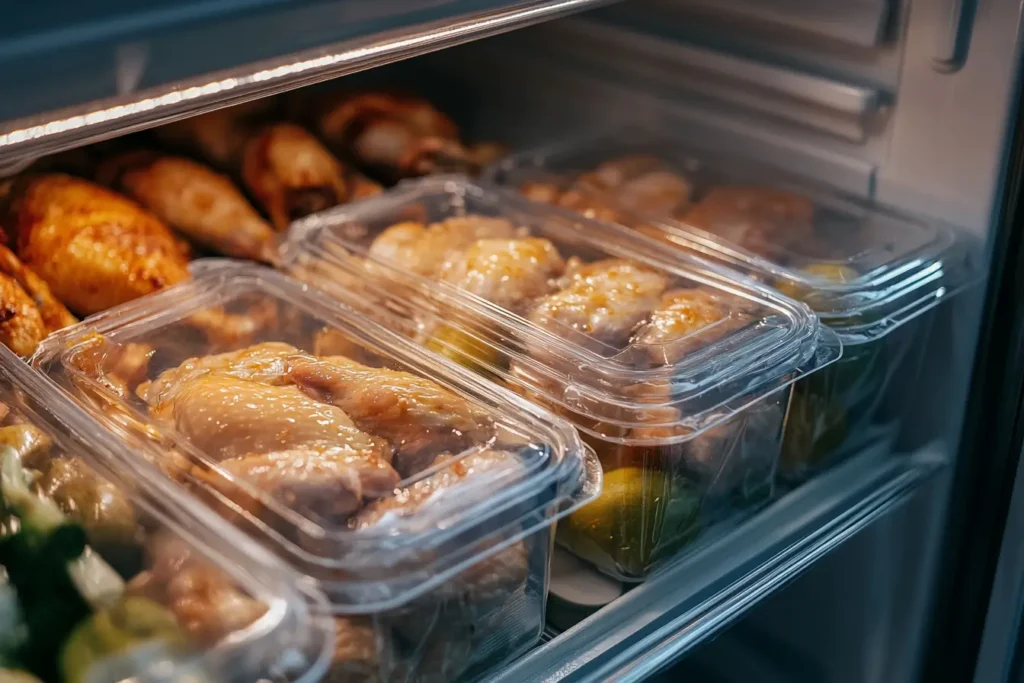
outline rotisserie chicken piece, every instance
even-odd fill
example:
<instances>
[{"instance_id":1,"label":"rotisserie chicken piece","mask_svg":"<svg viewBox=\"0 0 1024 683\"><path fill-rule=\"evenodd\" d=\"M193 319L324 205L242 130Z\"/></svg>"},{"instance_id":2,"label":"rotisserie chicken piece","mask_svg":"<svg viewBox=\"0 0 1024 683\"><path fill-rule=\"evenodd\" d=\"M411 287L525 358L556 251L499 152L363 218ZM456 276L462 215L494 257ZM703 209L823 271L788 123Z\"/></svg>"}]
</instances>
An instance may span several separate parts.
<instances>
[{"instance_id":1,"label":"rotisserie chicken piece","mask_svg":"<svg viewBox=\"0 0 1024 683\"><path fill-rule=\"evenodd\" d=\"M16 252L23 262L45 281L55 296L78 315L90 315L189 278L187 249L162 222L131 201L93 183L60 174L47 174L16 179L0 207L0 228L16 246Z\"/></svg>"},{"instance_id":2,"label":"rotisserie chicken piece","mask_svg":"<svg viewBox=\"0 0 1024 683\"><path fill-rule=\"evenodd\" d=\"M622 347L629 339L634 329L657 305L660 297L670 283L668 277L655 269L628 260L608 259L586 264L573 263L571 258L569 270L560 282L561 290L539 300L529 314L530 320L560 336L571 334L570 330L616 348Z\"/></svg>"},{"instance_id":3,"label":"rotisserie chicken piece","mask_svg":"<svg viewBox=\"0 0 1024 683\"><path fill-rule=\"evenodd\" d=\"M0 245L0 342L17 354L26 357L32 354L40 341L51 332L74 323L76 319L52 294L45 282L21 263L11 251Z\"/></svg>"},{"instance_id":4,"label":"rotisserie chicken piece","mask_svg":"<svg viewBox=\"0 0 1024 683\"><path fill-rule=\"evenodd\" d=\"M824 252L823 248L815 245L818 240L814 230L814 204L807 198L785 191L753 186L720 186L712 189L686 213L683 219L689 225L701 229L761 256L770 257L788 245L798 245L803 253L815 251Z\"/></svg>"},{"instance_id":5,"label":"rotisserie chicken piece","mask_svg":"<svg viewBox=\"0 0 1024 683\"><path fill-rule=\"evenodd\" d=\"M448 264L442 275L442 279L504 308L520 313L535 299L551 292L555 279L562 275L565 264L556 247L547 239L531 237L518 239L482 239L475 242Z\"/></svg>"},{"instance_id":6,"label":"rotisserie chicken piece","mask_svg":"<svg viewBox=\"0 0 1024 683\"><path fill-rule=\"evenodd\" d=\"M244 629L266 613L266 605L241 591L232 579L221 570L194 554L192 547L182 539L169 533L161 533L151 538L147 546L150 568L134 577L127 587L127 593L148 598L169 608L185 631L198 643L211 644L230 634Z\"/></svg>"},{"instance_id":7,"label":"rotisserie chicken piece","mask_svg":"<svg viewBox=\"0 0 1024 683\"><path fill-rule=\"evenodd\" d=\"M224 170L236 169L240 166L243 148L253 131L253 120L266 112L271 100L264 99L223 109L161 126L155 130L157 137L166 144L200 156Z\"/></svg>"},{"instance_id":8,"label":"rotisserie chicken piece","mask_svg":"<svg viewBox=\"0 0 1024 683\"><path fill-rule=\"evenodd\" d=\"M441 171L477 171L498 158L504 149L490 142L468 147L460 141L455 123L423 98L373 91L346 95L339 100L335 97L319 107L321 112L316 118L316 130L331 145L357 161L394 180Z\"/></svg>"},{"instance_id":9,"label":"rotisserie chicken piece","mask_svg":"<svg viewBox=\"0 0 1024 683\"><path fill-rule=\"evenodd\" d=\"M241 168L241 174L246 186L269 216L276 230L283 230L294 220L348 201L356 192L356 184L347 177L350 172L314 137L301 127L288 123L276 123L265 127L245 143ZM359 181L363 184L359 191L364 196L371 191L365 181Z\"/></svg>"},{"instance_id":10,"label":"rotisserie chicken piece","mask_svg":"<svg viewBox=\"0 0 1024 683\"><path fill-rule=\"evenodd\" d=\"M197 378L212 374L219 374L272 385L283 385L289 382L287 375L288 371L287 358L301 352L292 345L278 342L265 342L235 351L187 359L178 366L164 371L155 380L139 385L138 395L151 406L159 405L171 400L179 389Z\"/></svg>"},{"instance_id":11,"label":"rotisserie chicken piece","mask_svg":"<svg viewBox=\"0 0 1024 683\"><path fill-rule=\"evenodd\" d=\"M340 408L319 402L295 386L273 386L220 374L209 374L185 382L161 402L150 404L151 414L160 421L171 424L196 447L216 461L256 453L269 453L306 447L334 447L362 455L390 461L391 449L385 440L363 433Z\"/></svg>"},{"instance_id":12,"label":"rotisserie chicken piece","mask_svg":"<svg viewBox=\"0 0 1024 683\"><path fill-rule=\"evenodd\" d=\"M374 624L368 617L350 616L334 617L335 635L335 643L329 668L323 683L384 683L391 680L381 666L393 666L393 646L387 633L382 629L375 628Z\"/></svg>"},{"instance_id":13,"label":"rotisserie chicken piece","mask_svg":"<svg viewBox=\"0 0 1024 683\"><path fill-rule=\"evenodd\" d=\"M502 488L502 483L518 477L523 473L523 465L517 456L510 452L501 450L483 449L458 458L444 453L434 460L433 465L442 468L405 488L396 491L395 495L377 500L368 505L350 520L349 525L354 529L362 529L389 524L398 519L414 516L432 506L455 500L465 503L470 502L474 496L486 496Z\"/></svg>"},{"instance_id":14,"label":"rotisserie chicken piece","mask_svg":"<svg viewBox=\"0 0 1024 683\"><path fill-rule=\"evenodd\" d=\"M477 240L491 238L512 238L516 236L516 228L506 219L481 216L452 217L428 226L418 222L405 222L392 225L378 235L370 246L369 256L392 263L423 276L438 277L460 253Z\"/></svg>"},{"instance_id":15,"label":"rotisserie chicken piece","mask_svg":"<svg viewBox=\"0 0 1024 683\"><path fill-rule=\"evenodd\" d=\"M473 445L486 442L493 434L494 426L488 415L463 398L432 381L407 372L365 366L342 356L319 358L296 356L289 359L290 370L289 377L296 385L314 396L343 410L361 430L387 438L396 449L394 465L403 476L409 476L425 468L441 452L458 452Z\"/></svg>"},{"instance_id":16,"label":"rotisserie chicken piece","mask_svg":"<svg viewBox=\"0 0 1024 683\"><path fill-rule=\"evenodd\" d=\"M385 460L344 447L304 447L295 449L268 453L256 453L220 461L219 466L231 475L247 482L270 495L290 508L307 510L324 519L342 521L361 508L366 501L389 494L398 486L401 477ZM225 481L220 477L210 477L208 482L216 488ZM230 496L231 488L223 492Z\"/></svg>"},{"instance_id":17,"label":"rotisserie chicken piece","mask_svg":"<svg viewBox=\"0 0 1024 683\"><path fill-rule=\"evenodd\" d=\"M245 258L267 262L272 260L275 237L273 228L261 217L229 178L186 158L144 151L125 154L110 160L99 170L98 179L131 197L163 221L200 246L232 257Z\"/></svg>"},{"instance_id":18,"label":"rotisserie chicken piece","mask_svg":"<svg viewBox=\"0 0 1024 683\"><path fill-rule=\"evenodd\" d=\"M690 181L670 168L659 159L644 155L632 155L604 162L591 172L581 175L575 184L579 187L590 187L600 192L609 193L619 205L628 209L658 215L675 216L687 206L693 189Z\"/></svg>"},{"instance_id":19,"label":"rotisserie chicken piece","mask_svg":"<svg viewBox=\"0 0 1024 683\"><path fill-rule=\"evenodd\" d=\"M709 289L695 288L668 291L661 298L660 304L650 315L648 319L636 332L633 338L633 344L646 346L652 361L656 363L670 364L731 331L751 322L752 306L746 306L744 300L738 297L728 298Z\"/></svg>"}]
</instances>

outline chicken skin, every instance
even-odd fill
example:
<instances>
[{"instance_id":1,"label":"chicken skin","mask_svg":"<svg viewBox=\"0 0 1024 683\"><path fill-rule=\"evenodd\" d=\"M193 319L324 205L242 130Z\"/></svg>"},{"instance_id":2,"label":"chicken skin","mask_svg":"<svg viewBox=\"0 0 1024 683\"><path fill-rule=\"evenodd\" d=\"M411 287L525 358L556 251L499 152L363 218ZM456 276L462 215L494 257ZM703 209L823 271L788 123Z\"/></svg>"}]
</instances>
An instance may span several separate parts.
<instances>
[{"instance_id":1,"label":"chicken skin","mask_svg":"<svg viewBox=\"0 0 1024 683\"><path fill-rule=\"evenodd\" d=\"M339 100L333 99L320 106L315 125L318 132L329 144L364 165L393 180L443 171L476 171L497 159L504 150L500 146L486 143L468 147L459 140L459 132L454 122L422 98L372 91L347 95Z\"/></svg>"},{"instance_id":2,"label":"chicken skin","mask_svg":"<svg viewBox=\"0 0 1024 683\"><path fill-rule=\"evenodd\" d=\"M277 123L265 127L246 142L243 153L241 174L246 186L269 216L276 230L283 230L294 220L348 201L355 192L355 186L346 178L347 171L338 160L311 135L301 127L288 123ZM365 195L369 191L365 186L361 191Z\"/></svg>"},{"instance_id":3,"label":"chicken skin","mask_svg":"<svg viewBox=\"0 0 1024 683\"><path fill-rule=\"evenodd\" d=\"M246 481L293 509L307 510L324 519L343 521L363 506L366 501L389 494L398 486L400 478L397 472L385 461L374 456L356 452L346 447L304 447L298 449L266 453L257 453L220 461L220 468L229 474ZM216 489L223 480L218 477L210 477L209 481ZM225 494L230 495L232 489L226 487Z\"/></svg>"},{"instance_id":4,"label":"chicken skin","mask_svg":"<svg viewBox=\"0 0 1024 683\"><path fill-rule=\"evenodd\" d=\"M406 477L423 469L442 451L458 452L474 444L485 442L493 435L494 426L489 417L465 399L447 390L433 381L405 372L365 366L342 356L317 358L297 356L290 359L290 378L298 387L344 411L360 429L384 437L394 445L396 452L394 461L396 469Z\"/></svg>"},{"instance_id":5,"label":"chicken skin","mask_svg":"<svg viewBox=\"0 0 1024 683\"><path fill-rule=\"evenodd\" d=\"M60 174L37 175L17 179L0 208L0 227L17 245L16 251L23 263L37 273L57 298L78 315L90 315L189 278L187 251L163 223L129 200L92 183Z\"/></svg>"},{"instance_id":6,"label":"chicken skin","mask_svg":"<svg viewBox=\"0 0 1024 683\"><path fill-rule=\"evenodd\" d=\"M392 225L378 235L370 246L369 253L371 257L390 262L417 274L428 277L437 277L467 248L477 240L491 238L512 238L516 236L516 228L506 219L480 216L452 217L428 226L418 222L405 222Z\"/></svg>"},{"instance_id":7,"label":"chicken skin","mask_svg":"<svg viewBox=\"0 0 1024 683\"><path fill-rule=\"evenodd\" d=\"M269 100L265 99L222 109L161 126L155 130L157 137L164 143L202 157L219 168L226 170L236 169L240 166L243 148L253 131L253 120L267 112Z\"/></svg>"},{"instance_id":8,"label":"chicken skin","mask_svg":"<svg viewBox=\"0 0 1024 683\"><path fill-rule=\"evenodd\" d=\"M669 285L669 279L665 274L641 264L624 260L609 259L583 265L573 264L560 283L561 290L539 300L528 315L532 322L562 336L572 330L604 344L619 348L625 345L634 329L657 305L661 295Z\"/></svg>"},{"instance_id":9,"label":"chicken skin","mask_svg":"<svg viewBox=\"0 0 1024 683\"><path fill-rule=\"evenodd\" d=\"M517 312L522 312L534 299L547 294L553 289L554 280L562 274L566 265L554 245L547 239L530 237L519 239L482 239L475 242L449 264L442 276L443 280L505 308Z\"/></svg>"},{"instance_id":10,"label":"chicken skin","mask_svg":"<svg viewBox=\"0 0 1024 683\"><path fill-rule=\"evenodd\" d=\"M269 262L272 258L275 239L274 229L263 220L229 178L186 158L146 152L137 152L120 156L109 161L99 174L101 181L121 191L138 202L160 219L198 245L228 256Z\"/></svg>"},{"instance_id":11,"label":"chicken skin","mask_svg":"<svg viewBox=\"0 0 1024 683\"><path fill-rule=\"evenodd\" d=\"M690 289L672 290L664 294L658 307L650 315L648 319L637 331L633 338L633 344L645 346L653 362L664 364L671 364L710 342L709 335L717 338L752 321L752 306L744 305L745 301L736 297L727 298L707 289ZM692 338L700 332L700 339Z\"/></svg>"},{"instance_id":12,"label":"chicken skin","mask_svg":"<svg viewBox=\"0 0 1024 683\"><path fill-rule=\"evenodd\" d=\"M297 387L268 385L219 374L210 374L186 382L167 400L150 405L152 415L162 422L171 424L196 447L217 461L258 453L269 453L309 446L345 448L351 452L390 461L390 446L384 441L360 431L341 409L314 400Z\"/></svg>"},{"instance_id":13,"label":"chicken skin","mask_svg":"<svg viewBox=\"0 0 1024 683\"><path fill-rule=\"evenodd\" d=\"M809 199L784 191L758 187L734 186L720 186L712 189L686 213L683 219L687 224L710 233L759 255L767 257L777 254L780 245L799 245L802 253L824 250L813 245L817 240L813 225L814 205Z\"/></svg>"},{"instance_id":14,"label":"chicken skin","mask_svg":"<svg viewBox=\"0 0 1024 683\"><path fill-rule=\"evenodd\" d=\"M76 319L61 303L54 298L47 285L34 273L23 265L11 251L0 245L0 342L17 354L24 357L30 356L40 341L51 332L74 323Z\"/></svg>"},{"instance_id":15,"label":"chicken skin","mask_svg":"<svg viewBox=\"0 0 1024 683\"><path fill-rule=\"evenodd\" d=\"M266 605L243 592L223 571L195 555L192 546L183 539L166 532L155 536L148 542L149 569L134 577L127 587L127 594L145 597L167 606L194 642L205 645L215 642L250 625L266 613Z\"/></svg>"}]
</instances>

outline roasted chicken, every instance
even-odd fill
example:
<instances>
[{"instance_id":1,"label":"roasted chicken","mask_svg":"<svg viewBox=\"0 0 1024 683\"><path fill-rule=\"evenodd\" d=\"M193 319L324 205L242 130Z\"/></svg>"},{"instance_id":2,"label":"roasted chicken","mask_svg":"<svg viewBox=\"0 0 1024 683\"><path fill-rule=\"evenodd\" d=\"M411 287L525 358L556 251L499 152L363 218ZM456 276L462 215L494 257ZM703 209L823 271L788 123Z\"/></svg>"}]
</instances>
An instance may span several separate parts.
<instances>
[{"instance_id":1,"label":"roasted chicken","mask_svg":"<svg viewBox=\"0 0 1024 683\"><path fill-rule=\"evenodd\" d=\"M565 264L555 246L547 239L530 237L518 239L482 239L473 243L447 266L442 275L443 280L504 308L521 313L535 299L552 291L556 279L563 274Z\"/></svg>"},{"instance_id":2,"label":"roasted chicken","mask_svg":"<svg viewBox=\"0 0 1024 683\"><path fill-rule=\"evenodd\" d=\"M247 188L266 212L277 230L283 230L294 220L354 199L371 195L379 191L379 187L349 170L302 127L288 123L277 123L266 126L246 141L241 162L241 175Z\"/></svg>"},{"instance_id":3,"label":"roasted chicken","mask_svg":"<svg viewBox=\"0 0 1024 683\"><path fill-rule=\"evenodd\" d=\"M51 332L77 322L74 317L52 294L46 283L18 260L14 253L0 245L0 342L20 356L30 356L40 341Z\"/></svg>"},{"instance_id":4,"label":"roasted chicken","mask_svg":"<svg viewBox=\"0 0 1024 683\"><path fill-rule=\"evenodd\" d=\"M614 259L609 259L587 264L573 262L559 284L560 290L537 301L528 315L532 322L561 336L575 337L579 335L617 349L625 345L636 326L643 321L657 305L661 295L670 284L669 278L660 271L636 262ZM586 339L576 339L582 343L587 343Z\"/></svg>"},{"instance_id":5,"label":"roasted chicken","mask_svg":"<svg viewBox=\"0 0 1024 683\"><path fill-rule=\"evenodd\" d=\"M224 170L239 169L244 145L252 134L257 120L267 113L272 104L270 100L264 99L253 102L226 108L161 126L155 132L158 138L164 143L202 157Z\"/></svg>"},{"instance_id":6,"label":"roasted chicken","mask_svg":"<svg viewBox=\"0 0 1024 683\"><path fill-rule=\"evenodd\" d=\"M37 273L57 298L78 315L90 315L188 278L188 251L162 222L131 201L90 182L59 174L24 176L15 180L0 206L0 227L25 265Z\"/></svg>"},{"instance_id":7,"label":"roasted chicken","mask_svg":"<svg viewBox=\"0 0 1024 683\"><path fill-rule=\"evenodd\" d=\"M395 468L406 477L422 470L442 451L458 452L473 444L486 442L493 435L494 427L489 417L465 399L445 389L435 382L406 372L365 366L344 357L337 356L318 359L310 357L295 357L289 360L289 378L298 386L315 396L342 409L360 429L387 438L396 449Z\"/></svg>"},{"instance_id":8,"label":"roasted chicken","mask_svg":"<svg viewBox=\"0 0 1024 683\"><path fill-rule=\"evenodd\" d=\"M458 128L452 121L424 99L381 92L363 92L329 99L319 107L320 111L316 118L316 128L320 136L346 156L392 180L442 171L477 171L498 158L504 150L498 145L489 143L467 146L460 141Z\"/></svg>"},{"instance_id":9,"label":"roasted chicken","mask_svg":"<svg viewBox=\"0 0 1024 683\"><path fill-rule=\"evenodd\" d=\"M110 160L100 169L98 179L134 199L160 219L198 245L228 256L268 262L272 260L275 238L274 229L262 219L228 177L215 172L203 165L185 158L143 151L125 154Z\"/></svg>"},{"instance_id":10,"label":"roasted chicken","mask_svg":"<svg viewBox=\"0 0 1024 683\"><path fill-rule=\"evenodd\" d=\"M475 241L488 238L514 238L517 232L513 224L504 219L480 216L452 217L429 225L417 222L404 222L393 225L380 233L372 242L369 251L371 257L393 263L419 275L435 277L444 272L461 253Z\"/></svg>"},{"instance_id":11,"label":"roasted chicken","mask_svg":"<svg viewBox=\"0 0 1024 683\"><path fill-rule=\"evenodd\" d=\"M752 323L754 306L737 297L727 297L705 288L670 290L661 297L660 304L634 334L632 343L645 347L653 362L660 364L670 364L705 345L744 325Z\"/></svg>"}]
</instances>

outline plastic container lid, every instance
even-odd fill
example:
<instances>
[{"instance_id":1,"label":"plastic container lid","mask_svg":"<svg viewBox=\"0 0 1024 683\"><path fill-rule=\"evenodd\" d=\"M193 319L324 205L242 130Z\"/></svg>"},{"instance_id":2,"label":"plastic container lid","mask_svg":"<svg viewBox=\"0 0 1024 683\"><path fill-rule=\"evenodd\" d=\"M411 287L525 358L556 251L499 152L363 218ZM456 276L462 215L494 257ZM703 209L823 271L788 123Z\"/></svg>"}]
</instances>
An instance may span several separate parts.
<instances>
[{"instance_id":1,"label":"plastic container lid","mask_svg":"<svg viewBox=\"0 0 1024 683\"><path fill-rule=\"evenodd\" d=\"M45 498L62 513L64 521L84 529L89 547L87 569L77 575L103 578L90 583L92 616L85 615L65 641L58 665L67 674L91 681L122 680L108 677L115 662L121 675L132 669L124 659L134 656L135 646L120 648L138 636L138 648L158 648L166 657L165 674L174 661L186 662L192 678L201 673L209 681L250 681L265 678L318 681L326 670L334 640L330 621L312 614L327 607L321 592L298 589L300 577L210 511L160 480L142 481L124 474L125 445L61 395L60 390L0 345L0 443L5 477L0 488L8 508L20 509L20 529L28 525L23 494L32 497L33 507ZM172 639L184 635L185 647L144 639L140 633L164 632L168 616L176 626ZM18 528L5 513L2 534ZM10 483L21 478L28 490ZM18 581L9 577L17 594ZM42 577L46 568L34 565ZM65 599L61 608L72 609Z\"/></svg>"},{"instance_id":2,"label":"plastic container lid","mask_svg":"<svg viewBox=\"0 0 1024 683\"><path fill-rule=\"evenodd\" d=\"M874 204L843 196L775 168L710 149L647 128L629 127L595 134L510 157L488 171L488 180L518 188L535 200L581 211L596 218L634 227L651 236L692 250L770 285L808 305L849 344L879 338L971 283L977 275L968 249L957 241L953 229Z\"/></svg>"},{"instance_id":3,"label":"plastic container lid","mask_svg":"<svg viewBox=\"0 0 1024 683\"><path fill-rule=\"evenodd\" d=\"M448 176L405 182L387 194L311 216L294 224L282 254L283 268L373 315L388 312L389 323L425 345L554 408L584 431L603 440L632 445L657 445L682 442L730 418L747 406L839 357L838 338L818 321L809 308L755 282L682 252L666 256L661 246L623 228L540 206L514 195Z\"/></svg>"},{"instance_id":4,"label":"plastic container lid","mask_svg":"<svg viewBox=\"0 0 1024 683\"><path fill-rule=\"evenodd\" d=\"M32 360L143 452L134 465L150 460L321 585L339 614L374 613L400 606L550 523L598 494L601 474L570 424L394 334L318 292L269 269L227 261L214 261L194 267L192 280L92 318L50 338Z\"/></svg>"}]
</instances>

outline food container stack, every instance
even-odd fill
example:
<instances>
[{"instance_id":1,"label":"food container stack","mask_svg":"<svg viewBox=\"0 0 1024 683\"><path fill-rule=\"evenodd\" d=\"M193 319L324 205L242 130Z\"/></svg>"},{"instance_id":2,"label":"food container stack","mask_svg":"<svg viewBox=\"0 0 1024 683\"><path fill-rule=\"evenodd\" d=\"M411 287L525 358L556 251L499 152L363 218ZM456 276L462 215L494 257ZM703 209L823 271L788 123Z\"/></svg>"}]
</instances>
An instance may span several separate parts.
<instances>
[{"instance_id":1,"label":"food container stack","mask_svg":"<svg viewBox=\"0 0 1024 683\"><path fill-rule=\"evenodd\" d=\"M125 465L137 471L157 473L195 496L317 583L329 598L336 636L329 681L450 681L475 675L533 645L542 633L553 522L600 491L600 468L569 424L393 333L320 293L269 269L227 261L199 262L190 281L90 319L45 343L32 360L119 437L136 447Z\"/></svg>"},{"instance_id":2,"label":"food container stack","mask_svg":"<svg viewBox=\"0 0 1024 683\"><path fill-rule=\"evenodd\" d=\"M25 682L104 683L125 680L168 680L206 682L269 680L313 682L323 677L333 641L330 621L310 614L326 605L322 594L296 588L300 578L236 530L160 480L125 476L121 463L126 446L62 396L59 391L5 348L0 346L0 611L0 679Z\"/></svg>"},{"instance_id":3,"label":"food container stack","mask_svg":"<svg viewBox=\"0 0 1024 683\"><path fill-rule=\"evenodd\" d=\"M778 170L694 145L664 133L642 128L623 128L511 157L488 171L488 179L517 189L530 199L638 230L659 241L715 261L805 303L842 338L843 358L829 369L795 385L780 470L789 481L799 482L821 467L876 442L892 444L899 431L900 404L892 389L912 385L922 369L911 351L933 322L932 317L923 315L973 281L971 253L950 228L841 196Z\"/></svg>"},{"instance_id":4,"label":"food container stack","mask_svg":"<svg viewBox=\"0 0 1024 683\"><path fill-rule=\"evenodd\" d=\"M687 254L659 254L659 245L621 228L551 209L456 178L437 177L402 184L385 195L312 216L294 224L282 257L283 268L430 349L570 420L599 455L605 474L602 496L559 524L559 538L569 549L621 580L639 580L718 521L744 514L771 499L792 383L835 360L840 351L835 335L820 324L809 308L763 286Z\"/></svg>"}]
</instances>

